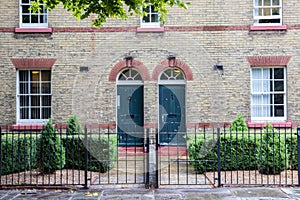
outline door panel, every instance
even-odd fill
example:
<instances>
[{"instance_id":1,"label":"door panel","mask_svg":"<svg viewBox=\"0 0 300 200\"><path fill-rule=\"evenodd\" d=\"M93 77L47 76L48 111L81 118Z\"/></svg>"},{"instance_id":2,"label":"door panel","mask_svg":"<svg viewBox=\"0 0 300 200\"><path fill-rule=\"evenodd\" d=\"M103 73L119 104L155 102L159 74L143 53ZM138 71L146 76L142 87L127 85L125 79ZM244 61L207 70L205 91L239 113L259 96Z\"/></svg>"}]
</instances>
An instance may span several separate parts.
<instances>
[{"instance_id":1,"label":"door panel","mask_svg":"<svg viewBox=\"0 0 300 200\"><path fill-rule=\"evenodd\" d=\"M143 116L144 109L143 104L144 106L143 97L143 86L129 85L118 85L117 88L117 124L118 138L119 146L138 146L143 145L144 141L144 128L143 130L144 122L144 114Z\"/></svg>"},{"instance_id":2,"label":"door panel","mask_svg":"<svg viewBox=\"0 0 300 200\"><path fill-rule=\"evenodd\" d=\"M159 88L159 131L160 129L159 139L160 145L176 145L185 144L184 135L186 130L185 113L185 85L170 85L166 86L160 85Z\"/></svg>"}]
</instances>

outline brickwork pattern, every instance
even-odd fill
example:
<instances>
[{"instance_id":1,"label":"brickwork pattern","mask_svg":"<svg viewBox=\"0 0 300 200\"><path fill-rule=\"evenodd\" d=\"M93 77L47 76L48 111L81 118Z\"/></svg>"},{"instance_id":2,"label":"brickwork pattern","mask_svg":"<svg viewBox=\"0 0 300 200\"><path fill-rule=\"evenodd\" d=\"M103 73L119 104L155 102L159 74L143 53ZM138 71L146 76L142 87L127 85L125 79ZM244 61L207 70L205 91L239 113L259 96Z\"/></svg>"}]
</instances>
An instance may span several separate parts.
<instances>
[{"instance_id":1,"label":"brickwork pattern","mask_svg":"<svg viewBox=\"0 0 300 200\"><path fill-rule=\"evenodd\" d=\"M125 22L117 20L109 20L101 30L90 27L91 19L78 21L68 13L60 8L49 13L49 26L53 27L54 33L14 33L14 28L18 27L18 0L13 0L1 5L0 26L1 33L0 38L0 79L1 83L0 92L0 123L16 123L16 70L11 60L17 58L42 58L57 59L52 68L52 112L55 123L65 123L68 117L76 113L82 122L112 124L116 123L116 82L111 80L119 73L113 68L123 62L126 55L132 55L135 62L144 67L142 71L144 78L144 102L145 124L150 125L158 122L158 81L152 79L153 73L158 74L156 67L171 55L175 55L177 59L185 63L191 71L193 79L188 79L186 83L186 108L187 123L212 122L230 122L240 113L247 119L251 119L250 106L250 65L246 57L261 56L287 56L291 58L287 67L287 97L288 119L296 122L300 117L300 106L298 102L300 87L299 81L300 67L300 19L296 13L300 13L297 0L283 1L284 13L284 24L287 24L288 31L249 31L248 27L252 24L252 1L229 0L221 1L215 0L211 1L193 0L189 10L172 9L166 23L165 32L153 33L140 33L135 31L139 24L139 17L134 17ZM218 62L224 66L223 72L213 70L213 66ZM88 67L88 71L80 71L80 67Z\"/></svg>"}]
</instances>

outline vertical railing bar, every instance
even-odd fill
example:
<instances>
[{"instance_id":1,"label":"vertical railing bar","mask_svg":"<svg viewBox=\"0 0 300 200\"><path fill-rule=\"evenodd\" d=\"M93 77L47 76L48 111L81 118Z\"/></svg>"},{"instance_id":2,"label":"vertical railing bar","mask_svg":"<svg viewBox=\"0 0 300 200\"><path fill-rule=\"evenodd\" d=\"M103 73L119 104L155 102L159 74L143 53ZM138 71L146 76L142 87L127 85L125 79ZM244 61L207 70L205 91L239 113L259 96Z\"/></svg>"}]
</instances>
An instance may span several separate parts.
<instances>
[{"instance_id":1,"label":"vertical railing bar","mask_svg":"<svg viewBox=\"0 0 300 200\"><path fill-rule=\"evenodd\" d=\"M87 141L87 127L85 124L84 133L84 139L85 143L84 141L85 146L84 151L84 163L85 161L84 170L84 188L87 189L88 189L88 152L87 148L88 148L87 144L88 146Z\"/></svg>"},{"instance_id":2,"label":"vertical railing bar","mask_svg":"<svg viewBox=\"0 0 300 200\"><path fill-rule=\"evenodd\" d=\"M245 145L244 141L245 143L244 139L245 135L244 137L244 128L242 128L242 183L245 184Z\"/></svg>"},{"instance_id":3,"label":"vertical railing bar","mask_svg":"<svg viewBox=\"0 0 300 200\"><path fill-rule=\"evenodd\" d=\"M239 171L237 170L238 168L238 153L239 152L235 151L235 164L236 178L236 184L239 184ZM237 149L238 144L237 140L238 142L238 131L236 128L235 133L235 138L236 142L235 149Z\"/></svg>"},{"instance_id":4,"label":"vertical railing bar","mask_svg":"<svg viewBox=\"0 0 300 200\"><path fill-rule=\"evenodd\" d=\"M186 178L186 183L189 184L189 174L188 172L189 168L189 164L188 160L189 160L188 156L188 152L187 148L185 148L185 152L184 152L186 160L185 164L186 168L186 175L187 173ZM188 137L189 139L188 134L190 133L186 132L185 133L185 139L186 137L185 142L185 146L188 147ZM196 128L195 126L195 130L194 134L196 134Z\"/></svg>"},{"instance_id":5,"label":"vertical railing bar","mask_svg":"<svg viewBox=\"0 0 300 200\"><path fill-rule=\"evenodd\" d=\"M300 127L298 124L297 131L297 153L298 153L297 157L298 161L298 186L300 186Z\"/></svg>"},{"instance_id":6,"label":"vertical railing bar","mask_svg":"<svg viewBox=\"0 0 300 200\"><path fill-rule=\"evenodd\" d=\"M180 137L181 132L177 132L176 136L175 134L176 140L176 145L177 143L176 148L177 153L176 151L177 156L176 154L177 168L177 182L179 185L180 181L179 176L180 176L179 167L180 169L179 154L179 147L178 143L179 145L178 140L179 142L178 138Z\"/></svg>"},{"instance_id":7,"label":"vertical railing bar","mask_svg":"<svg viewBox=\"0 0 300 200\"><path fill-rule=\"evenodd\" d=\"M17 180L17 185L19 185L20 177L20 144L19 146L20 138L19 139L20 135L18 133L20 132L18 132L15 134L17 135L16 140L16 146L17 156L16 154L17 158L16 157L17 161L16 159L17 163L17 170L16 168L17 174L16 176ZM14 136L13 140L15 138Z\"/></svg>"},{"instance_id":8,"label":"vertical railing bar","mask_svg":"<svg viewBox=\"0 0 300 200\"><path fill-rule=\"evenodd\" d=\"M250 161L250 158L252 154L251 155L252 151L251 153L252 147L250 133L250 129L247 130L248 134L248 146L250 146L249 151L250 149L249 154L248 156L249 158ZM252 169L252 165L251 168L249 166L248 173L248 178L249 176L248 181L249 186L251 184L251 180L250 176L251 178L251 173L250 173ZM255 152L252 153L255 154Z\"/></svg>"},{"instance_id":9,"label":"vertical railing bar","mask_svg":"<svg viewBox=\"0 0 300 200\"><path fill-rule=\"evenodd\" d=\"M155 141L156 145L155 143L156 149L156 170L155 174L156 176L156 180L155 187L158 188L159 186L160 181L161 183L161 171L159 173L159 169L161 170L161 157L160 160L160 169L158 165L159 149L159 137L158 128L156 128L155 133ZM160 154L161 156L161 151Z\"/></svg>"},{"instance_id":10,"label":"vertical railing bar","mask_svg":"<svg viewBox=\"0 0 300 200\"><path fill-rule=\"evenodd\" d=\"M220 134L221 134L220 130L220 126L218 123L217 132L217 143L218 147L217 145L218 162L218 187L221 187L221 153L220 144L221 146L220 139Z\"/></svg>"},{"instance_id":11,"label":"vertical railing bar","mask_svg":"<svg viewBox=\"0 0 300 200\"><path fill-rule=\"evenodd\" d=\"M148 188L150 183L149 182L149 158L150 160L149 151L149 128L147 128L146 131L146 156L147 156L146 161L146 171L144 171L145 173L145 187Z\"/></svg>"},{"instance_id":12,"label":"vertical railing bar","mask_svg":"<svg viewBox=\"0 0 300 200\"><path fill-rule=\"evenodd\" d=\"M2 162L3 158L2 149L2 126L0 123L0 186L2 186Z\"/></svg>"}]
</instances>

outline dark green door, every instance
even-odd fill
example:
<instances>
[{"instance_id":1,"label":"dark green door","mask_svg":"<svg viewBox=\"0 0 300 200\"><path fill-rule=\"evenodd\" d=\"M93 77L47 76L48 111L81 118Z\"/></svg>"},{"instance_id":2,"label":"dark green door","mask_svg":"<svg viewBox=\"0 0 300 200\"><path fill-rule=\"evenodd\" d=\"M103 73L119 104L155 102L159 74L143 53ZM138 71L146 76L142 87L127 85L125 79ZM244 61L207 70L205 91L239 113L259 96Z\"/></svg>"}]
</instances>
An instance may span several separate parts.
<instances>
[{"instance_id":1,"label":"dark green door","mask_svg":"<svg viewBox=\"0 0 300 200\"><path fill-rule=\"evenodd\" d=\"M186 129L185 114L185 85L167 85L169 86L160 85L159 88L159 131L160 129L159 139L160 145L181 145L185 144L184 138Z\"/></svg>"},{"instance_id":2,"label":"dark green door","mask_svg":"<svg viewBox=\"0 0 300 200\"><path fill-rule=\"evenodd\" d=\"M117 85L117 124L118 140L119 146L138 146L143 145L144 141L144 132L143 128L144 124L144 118L143 111L144 113L143 91L143 86L135 85Z\"/></svg>"}]
</instances>

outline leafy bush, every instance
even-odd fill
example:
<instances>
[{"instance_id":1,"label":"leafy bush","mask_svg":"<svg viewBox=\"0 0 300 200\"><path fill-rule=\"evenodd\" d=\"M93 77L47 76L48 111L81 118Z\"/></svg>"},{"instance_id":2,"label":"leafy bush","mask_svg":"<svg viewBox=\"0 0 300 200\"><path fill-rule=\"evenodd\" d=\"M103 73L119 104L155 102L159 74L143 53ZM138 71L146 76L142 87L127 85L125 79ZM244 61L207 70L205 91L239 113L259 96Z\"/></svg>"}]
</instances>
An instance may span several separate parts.
<instances>
[{"instance_id":1,"label":"leafy bush","mask_svg":"<svg viewBox=\"0 0 300 200\"><path fill-rule=\"evenodd\" d=\"M260 160L259 165L258 163L259 171L260 173L265 174L278 174L282 171L284 171L287 167L287 161L290 159L285 157L289 154L287 154L287 150L286 150L284 141L282 141L278 132L271 124L267 124L265 130L264 128L264 133L261 139L260 139L256 154L258 160Z\"/></svg>"},{"instance_id":2,"label":"leafy bush","mask_svg":"<svg viewBox=\"0 0 300 200\"><path fill-rule=\"evenodd\" d=\"M76 115L74 115L70 117L67 121L67 127L66 134L69 135L74 135L83 133L83 130L80 122L77 118Z\"/></svg>"},{"instance_id":3,"label":"leafy bush","mask_svg":"<svg viewBox=\"0 0 300 200\"><path fill-rule=\"evenodd\" d=\"M274 135L270 129L264 131L268 133L247 134L233 133L222 135L220 137L220 146L221 170L258 170L262 173L269 173L267 174L279 173L283 170L288 169L298 170L297 163L297 137L292 134L288 137L283 134L281 136L275 131ZM203 173L209 171L216 171L217 169L218 156L217 137L208 137L208 133L205 137L202 135L196 135L195 139L189 138L188 143L189 160L192 160L191 164L198 173Z\"/></svg>"},{"instance_id":4,"label":"leafy bush","mask_svg":"<svg viewBox=\"0 0 300 200\"><path fill-rule=\"evenodd\" d=\"M43 129L41 133L41 136L38 143L38 156L39 154L38 163L39 171L42 173L52 173L57 169L61 169L64 167L65 163L65 148L64 148L60 138L57 134L57 130L54 127L52 123L52 122L51 118Z\"/></svg>"},{"instance_id":5,"label":"leafy bush","mask_svg":"<svg viewBox=\"0 0 300 200\"><path fill-rule=\"evenodd\" d=\"M247 132L248 131L248 127L246 123L241 114L238 114L237 118L235 119L234 120L231 125L230 128L231 131L243 132Z\"/></svg>"},{"instance_id":6,"label":"leafy bush","mask_svg":"<svg viewBox=\"0 0 300 200\"><path fill-rule=\"evenodd\" d=\"M231 135L224 135L220 136L220 146L221 168L223 170L251 170L256 168L256 163L255 150L258 144L257 139L253 136L245 138L241 134L234 137ZM190 143L188 147L189 159L195 161L191 163L195 169L198 173L203 173L207 171L217 171L218 153L217 138L214 139L210 138L203 138L203 140L199 140L194 143ZM208 147L211 148L209 151L205 152L202 151Z\"/></svg>"},{"instance_id":7,"label":"leafy bush","mask_svg":"<svg viewBox=\"0 0 300 200\"><path fill-rule=\"evenodd\" d=\"M103 172L107 172L113 167L115 162L117 158L117 139L116 135L111 136L105 135L92 136L88 137L86 143L83 136L83 135L79 136L69 136L63 139L63 142L66 149L66 159L67 161L66 168L84 169L85 165L85 147L88 151L88 170L92 171Z\"/></svg>"},{"instance_id":8,"label":"leafy bush","mask_svg":"<svg viewBox=\"0 0 300 200\"><path fill-rule=\"evenodd\" d=\"M31 169L35 169L37 165L36 164L36 151L37 143L36 138L21 136L23 137L14 137L7 135L1 135L2 139L1 166L1 174L3 175L26 170Z\"/></svg>"}]
</instances>

